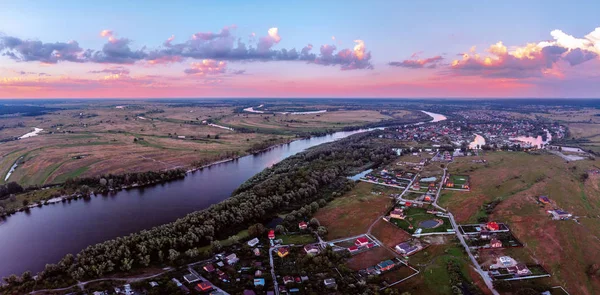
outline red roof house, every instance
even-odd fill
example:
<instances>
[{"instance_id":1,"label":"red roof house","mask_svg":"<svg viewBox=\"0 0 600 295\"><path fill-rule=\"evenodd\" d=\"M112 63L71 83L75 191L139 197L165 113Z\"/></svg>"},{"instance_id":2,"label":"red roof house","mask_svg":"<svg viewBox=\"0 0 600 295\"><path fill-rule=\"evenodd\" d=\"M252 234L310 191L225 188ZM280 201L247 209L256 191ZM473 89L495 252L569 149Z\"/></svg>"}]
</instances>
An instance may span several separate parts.
<instances>
[{"instance_id":1,"label":"red roof house","mask_svg":"<svg viewBox=\"0 0 600 295\"><path fill-rule=\"evenodd\" d=\"M356 239L355 244L355 245L359 247L367 245L369 242L369 240L365 237L360 237Z\"/></svg>"},{"instance_id":2,"label":"red roof house","mask_svg":"<svg viewBox=\"0 0 600 295\"><path fill-rule=\"evenodd\" d=\"M500 240L496 239L492 239L490 242L490 247L494 248L498 248L502 247L502 242Z\"/></svg>"},{"instance_id":3,"label":"red roof house","mask_svg":"<svg viewBox=\"0 0 600 295\"><path fill-rule=\"evenodd\" d=\"M268 238L271 240L275 239L275 234L274 230L270 230L268 234Z\"/></svg>"},{"instance_id":4,"label":"red roof house","mask_svg":"<svg viewBox=\"0 0 600 295\"><path fill-rule=\"evenodd\" d=\"M196 289L201 292L205 292L211 290L213 286L206 282L202 282L197 284Z\"/></svg>"},{"instance_id":5,"label":"red roof house","mask_svg":"<svg viewBox=\"0 0 600 295\"><path fill-rule=\"evenodd\" d=\"M350 253L354 253L354 252L358 251L358 247L356 246L352 246L348 248L348 250Z\"/></svg>"},{"instance_id":6,"label":"red roof house","mask_svg":"<svg viewBox=\"0 0 600 295\"><path fill-rule=\"evenodd\" d=\"M300 225L298 225L300 230L302 230L307 229L308 225L306 222L303 221L298 224Z\"/></svg>"},{"instance_id":7,"label":"red roof house","mask_svg":"<svg viewBox=\"0 0 600 295\"><path fill-rule=\"evenodd\" d=\"M498 231L499 229L499 225L495 222L489 222L486 224L486 228L491 231Z\"/></svg>"}]
</instances>

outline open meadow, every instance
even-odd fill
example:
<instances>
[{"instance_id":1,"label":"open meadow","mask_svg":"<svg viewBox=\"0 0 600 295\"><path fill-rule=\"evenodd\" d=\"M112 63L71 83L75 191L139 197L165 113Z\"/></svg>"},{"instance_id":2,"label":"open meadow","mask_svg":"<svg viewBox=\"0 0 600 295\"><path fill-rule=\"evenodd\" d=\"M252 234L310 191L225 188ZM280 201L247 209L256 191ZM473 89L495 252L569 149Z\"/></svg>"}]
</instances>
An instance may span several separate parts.
<instances>
[{"instance_id":1,"label":"open meadow","mask_svg":"<svg viewBox=\"0 0 600 295\"><path fill-rule=\"evenodd\" d=\"M356 235L366 233L371 225L390 209L392 205L392 201L389 197L389 193L393 191L390 188L379 186L369 183L359 182L354 189L342 196L335 199L322 208L318 210L315 216L328 230L327 239L329 240L346 237L350 237Z\"/></svg>"},{"instance_id":2,"label":"open meadow","mask_svg":"<svg viewBox=\"0 0 600 295\"><path fill-rule=\"evenodd\" d=\"M240 107L233 103L175 103L147 101L112 101L84 102L74 101L51 105L52 111L36 116L9 115L0 117L0 140L5 140L0 149L0 184L14 180L22 185L40 185L65 182L69 178L161 170L180 168L189 169L224 159L244 155L276 144L291 141L298 135L378 122L392 117L373 110L336 110L320 114L299 115L238 113ZM30 132L34 128L44 129L38 135L18 140L10 140ZM397 110L398 115L413 117L413 112ZM18 168L5 180L10 169L16 163ZM244 128L243 132L237 132L236 128ZM209 124L215 122L216 126Z\"/></svg>"},{"instance_id":3,"label":"open meadow","mask_svg":"<svg viewBox=\"0 0 600 295\"><path fill-rule=\"evenodd\" d=\"M600 208L600 192L597 175L591 176L586 172L599 164L598 160L593 161L589 160L567 162L559 157L547 153L536 154L505 152L485 153L486 164L475 164L466 158L458 159L449 165L450 173L470 175L471 192L464 192L444 190L438 204L451 210L459 223L470 223L487 220L503 222L509 225L514 235L525 244L525 248L519 250L522 255L529 256L528 261L538 263L551 273L553 283L574 291L578 294L595 294L594 290L600 289L600 279L587 273L589 265L600 263L597 253L600 253L600 224L598 212ZM560 208L572 214L579 222L571 220L552 220L546 210ZM537 198L543 195L548 196L552 203L544 206L539 204Z\"/></svg>"}]
</instances>

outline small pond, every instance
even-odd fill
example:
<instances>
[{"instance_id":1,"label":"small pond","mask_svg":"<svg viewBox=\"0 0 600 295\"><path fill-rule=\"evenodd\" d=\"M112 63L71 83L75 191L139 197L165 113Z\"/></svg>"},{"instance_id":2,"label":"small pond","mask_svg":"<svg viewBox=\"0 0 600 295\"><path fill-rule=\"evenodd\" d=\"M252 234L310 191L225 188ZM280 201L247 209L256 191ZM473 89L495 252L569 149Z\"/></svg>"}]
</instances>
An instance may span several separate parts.
<instances>
[{"instance_id":1,"label":"small pond","mask_svg":"<svg viewBox=\"0 0 600 295\"><path fill-rule=\"evenodd\" d=\"M434 228L440 225L442 223L438 220L427 220L420 222L418 226L421 228Z\"/></svg>"}]
</instances>

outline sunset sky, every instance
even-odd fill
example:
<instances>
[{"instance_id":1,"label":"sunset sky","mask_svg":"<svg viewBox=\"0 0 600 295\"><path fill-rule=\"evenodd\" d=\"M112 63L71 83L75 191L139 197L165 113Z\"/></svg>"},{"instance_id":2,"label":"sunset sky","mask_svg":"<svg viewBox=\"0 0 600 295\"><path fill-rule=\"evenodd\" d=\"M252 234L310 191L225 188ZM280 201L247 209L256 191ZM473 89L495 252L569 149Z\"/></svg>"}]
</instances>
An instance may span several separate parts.
<instances>
[{"instance_id":1,"label":"sunset sky","mask_svg":"<svg viewBox=\"0 0 600 295\"><path fill-rule=\"evenodd\" d=\"M477 98L502 97L598 98L600 93L600 2L591 1L333 1L31 1L0 1L0 98L47 98L292 97Z\"/></svg>"}]
</instances>

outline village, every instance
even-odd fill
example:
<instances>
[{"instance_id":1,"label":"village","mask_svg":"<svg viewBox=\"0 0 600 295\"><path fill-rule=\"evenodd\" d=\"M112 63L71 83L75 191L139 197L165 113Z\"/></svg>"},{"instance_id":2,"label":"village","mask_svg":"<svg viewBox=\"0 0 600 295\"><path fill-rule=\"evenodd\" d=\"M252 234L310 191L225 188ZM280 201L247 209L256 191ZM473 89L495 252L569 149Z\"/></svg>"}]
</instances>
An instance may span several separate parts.
<instances>
[{"instance_id":1,"label":"village","mask_svg":"<svg viewBox=\"0 0 600 295\"><path fill-rule=\"evenodd\" d=\"M422 152L411 152L401 156L392 165L367 170L352 178L366 198L388 199L391 204L378 209L384 214L365 212L373 219L365 218L356 222L369 226L354 230L326 220L318 210L311 220L285 219L287 228L283 230L281 224L258 231L255 236L223 247L212 258L190 264L186 269L171 272L160 280L152 280L143 285L126 285L95 294L146 294L161 284L174 283L183 294L303 294L312 292L337 293L340 281L345 285L378 283L380 292L388 288L400 288L421 274L419 267L428 256L418 257L433 245L445 244L467 255L484 283L495 294L499 294L494 287L500 281L513 282L551 277L550 272L526 255L525 246L511 230L510 225L498 220L469 224L457 224L452 213L437 203L443 191L459 193L471 191L470 175L450 174L447 169L456 159L447 150L428 151L422 148ZM548 218L558 221L572 219L573 215L561 209L547 196L536 196L536 202L547 210ZM485 160L474 155L460 160L483 165Z\"/></svg>"}]
</instances>

